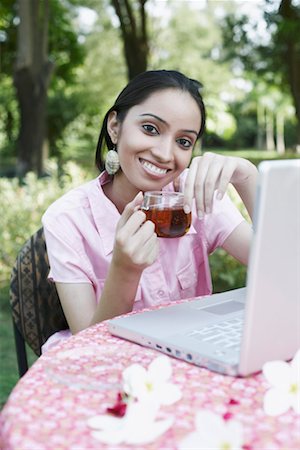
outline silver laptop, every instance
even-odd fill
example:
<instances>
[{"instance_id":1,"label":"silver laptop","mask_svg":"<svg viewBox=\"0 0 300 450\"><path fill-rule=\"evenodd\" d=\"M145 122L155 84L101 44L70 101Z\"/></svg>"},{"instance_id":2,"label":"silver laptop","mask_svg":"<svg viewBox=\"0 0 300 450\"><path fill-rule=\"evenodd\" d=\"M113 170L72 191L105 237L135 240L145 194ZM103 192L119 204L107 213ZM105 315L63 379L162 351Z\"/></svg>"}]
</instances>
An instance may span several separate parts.
<instances>
[{"instance_id":1,"label":"silver laptop","mask_svg":"<svg viewBox=\"0 0 300 450\"><path fill-rule=\"evenodd\" d=\"M254 231L247 274L247 287L203 297L198 297L185 302L163 307L159 309L116 318L109 321L109 329L112 334L151 348L210 370L234 376L244 376L260 371L265 362L273 360L290 360L300 347L300 160L265 161L260 164L253 227Z\"/></svg>"}]
</instances>

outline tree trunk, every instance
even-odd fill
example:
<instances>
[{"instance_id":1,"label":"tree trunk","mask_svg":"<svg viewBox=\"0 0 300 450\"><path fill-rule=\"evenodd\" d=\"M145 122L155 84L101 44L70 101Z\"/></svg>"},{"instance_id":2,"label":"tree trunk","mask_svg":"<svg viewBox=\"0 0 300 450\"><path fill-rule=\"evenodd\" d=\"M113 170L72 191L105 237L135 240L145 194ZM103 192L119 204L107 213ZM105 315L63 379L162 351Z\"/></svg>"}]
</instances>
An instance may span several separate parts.
<instances>
[{"instance_id":1,"label":"tree trunk","mask_svg":"<svg viewBox=\"0 0 300 450\"><path fill-rule=\"evenodd\" d=\"M273 151L275 150L274 133L274 125L273 114L270 110L266 109L266 145L267 151Z\"/></svg>"},{"instance_id":2,"label":"tree trunk","mask_svg":"<svg viewBox=\"0 0 300 450\"><path fill-rule=\"evenodd\" d=\"M284 58L287 64L287 74L290 85L292 97L293 99L296 113L297 123L297 148L300 152L300 60L299 15L299 7L293 5L291 0L281 0L279 10L279 14L286 20L286 25L281 30L281 39L286 44Z\"/></svg>"},{"instance_id":3,"label":"tree trunk","mask_svg":"<svg viewBox=\"0 0 300 450\"><path fill-rule=\"evenodd\" d=\"M258 149L261 150L265 148L264 131L264 107L260 103L258 99L257 104L257 142L256 144Z\"/></svg>"},{"instance_id":4,"label":"tree trunk","mask_svg":"<svg viewBox=\"0 0 300 450\"><path fill-rule=\"evenodd\" d=\"M285 153L285 149L284 130L284 117L283 113L278 111L276 114L276 149L278 153L279 154L283 155Z\"/></svg>"},{"instance_id":5,"label":"tree trunk","mask_svg":"<svg viewBox=\"0 0 300 450\"><path fill-rule=\"evenodd\" d=\"M19 0L18 4L20 21L18 28L18 41L17 56L14 77L14 82L16 90L20 113L20 127L18 141L18 149L17 174L22 177L29 171L33 171L42 176L44 169L43 147L46 131L46 121L47 91L53 69L53 64L48 61L48 42L49 0Z\"/></svg>"},{"instance_id":6,"label":"tree trunk","mask_svg":"<svg viewBox=\"0 0 300 450\"><path fill-rule=\"evenodd\" d=\"M112 4L119 19L123 42L124 50L124 54L127 66L128 78L131 79L138 74L147 70L147 63L149 48L147 30L147 20L145 8L146 0L111 0Z\"/></svg>"}]
</instances>

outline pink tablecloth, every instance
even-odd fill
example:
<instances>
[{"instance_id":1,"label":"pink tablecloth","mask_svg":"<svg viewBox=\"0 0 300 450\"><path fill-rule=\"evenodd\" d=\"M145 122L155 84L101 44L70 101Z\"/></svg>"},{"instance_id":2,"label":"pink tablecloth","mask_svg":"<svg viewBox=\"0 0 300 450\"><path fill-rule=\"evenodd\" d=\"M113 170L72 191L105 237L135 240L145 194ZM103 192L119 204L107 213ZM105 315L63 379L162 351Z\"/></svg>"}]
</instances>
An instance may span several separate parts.
<instances>
[{"instance_id":1,"label":"pink tablecloth","mask_svg":"<svg viewBox=\"0 0 300 450\"><path fill-rule=\"evenodd\" d=\"M123 370L134 362L147 366L160 353L111 336L107 330L106 324L102 323L83 331L41 357L37 361L15 387L1 413L1 435L0 442L3 449L33 450L92 449L104 449L108 447L94 438L87 424L88 419L98 414L106 414L106 408L112 406L115 402ZM242 424L244 431L244 441L249 448L259 450L300 449L300 417L291 411L276 417L267 416L263 409L263 397L269 386L262 374L243 379L220 375L175 359L171 358L173 372L171 381L181 386L182 398L172 406L164 407L164 413L172 415L175 419L173 426L153 443L143 446L146 449L176 449L179 441L194 429L195 413L202 408L223 416L227 411L231 399L230 415ZM128 444L113 448L131 448Z\"/></svg>"}]
</instances>

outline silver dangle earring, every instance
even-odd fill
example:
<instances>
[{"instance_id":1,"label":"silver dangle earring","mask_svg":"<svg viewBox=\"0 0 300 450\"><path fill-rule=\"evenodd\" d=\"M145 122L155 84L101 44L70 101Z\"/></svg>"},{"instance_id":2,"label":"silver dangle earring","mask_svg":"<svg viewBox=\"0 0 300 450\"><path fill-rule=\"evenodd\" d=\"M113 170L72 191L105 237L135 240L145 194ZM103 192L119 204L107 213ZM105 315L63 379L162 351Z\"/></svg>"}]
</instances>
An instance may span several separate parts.
<instances>
[{"instance_id":1,"label":"silver dangle earring","mask_svg":"<svg viewBox=\"0 0 300 450\"><path fill-rule=\"evenodd\" d=\"M109 175L113 175L117 173L120 168L120 163L119 158L116 147L115 145L113 149L108 151L106 156L105 163L105 168L107 172Z\"/></svg>"}]
</instances>

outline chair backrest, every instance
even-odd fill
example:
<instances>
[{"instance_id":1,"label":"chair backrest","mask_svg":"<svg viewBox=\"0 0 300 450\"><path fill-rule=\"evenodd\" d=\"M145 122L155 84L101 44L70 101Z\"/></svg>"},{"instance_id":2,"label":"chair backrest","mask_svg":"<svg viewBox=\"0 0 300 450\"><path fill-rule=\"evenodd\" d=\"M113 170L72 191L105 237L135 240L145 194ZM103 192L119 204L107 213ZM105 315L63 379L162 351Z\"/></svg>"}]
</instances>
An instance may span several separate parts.
<instances>
[{"instance_id":1,"label":"chair backrest","mask_svg":"<svg viewBox=\"0 0 300 450\"><path fill-rule=\"evenodd\" d=\"M49 336L58 331L69 328L56 290L55 284L48 280L47 276L49 272L49 264L43 228L40 228L23 246L18 255L11 273L10 294L10 300L12 311L13 322L26 342L38 356L41 354L41 346L45 343Z\"/></svg>"}]
</instances>

